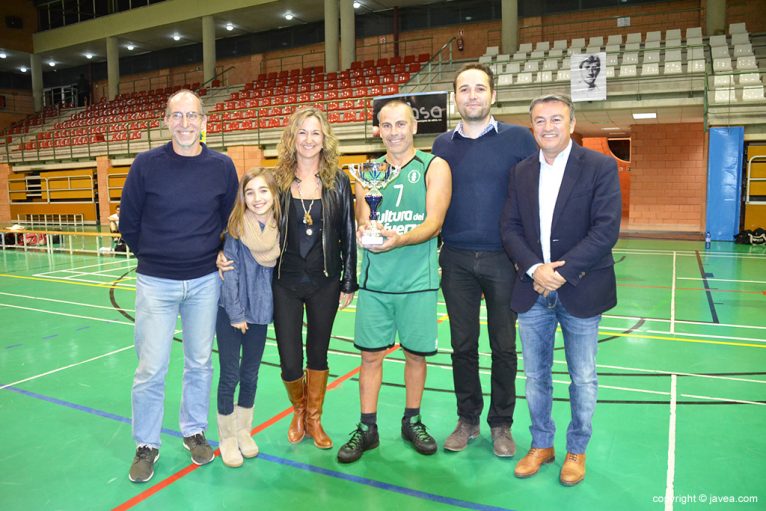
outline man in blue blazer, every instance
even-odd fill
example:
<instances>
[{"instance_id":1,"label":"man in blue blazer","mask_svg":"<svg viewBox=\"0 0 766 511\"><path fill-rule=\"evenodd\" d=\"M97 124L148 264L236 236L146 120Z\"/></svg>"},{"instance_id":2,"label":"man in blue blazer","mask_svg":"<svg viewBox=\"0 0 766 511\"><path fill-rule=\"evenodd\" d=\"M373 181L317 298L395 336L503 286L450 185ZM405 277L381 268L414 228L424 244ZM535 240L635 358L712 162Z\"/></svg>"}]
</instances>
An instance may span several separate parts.
<instances>
[{"instance_id":1,"label":"man in blue blazer","mask_svg":"<svg viewBox=\"0 0 766 511\"><path fill-rule=\"evenodd\" d=\"M534 475L543 464L554 461L554 441L555 427L551 417L553 348L557 324L561 326L570 380L571 421L567 431L567 455L560 473L560 482L568 487L579 483L585 477L585 451L592 432L591 422L597 399L596 357L600 314L616 305L616 285L612 249L618 239L621 216L621 197L616 161L612 158L581 147L570 139L575 127L574 106L568 96L548 95L533 100L530 106L530 117L539 153L519 162L511 173L508 196L501 223L503 243L517 270L511 305L518 315L526 380L526 396L531 418L532 445L527 455L519 461L514 472L517 477L524 478Z\"/></svg>"}]
</instances>

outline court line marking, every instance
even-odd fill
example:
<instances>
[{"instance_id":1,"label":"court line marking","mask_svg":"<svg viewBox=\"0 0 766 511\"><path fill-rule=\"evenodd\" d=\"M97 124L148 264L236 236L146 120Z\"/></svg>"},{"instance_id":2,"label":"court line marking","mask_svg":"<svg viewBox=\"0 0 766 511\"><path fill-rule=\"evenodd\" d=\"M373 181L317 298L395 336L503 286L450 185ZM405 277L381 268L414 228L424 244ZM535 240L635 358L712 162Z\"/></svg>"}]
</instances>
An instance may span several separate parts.
<instances>
[{"instance_id":1,"label":"court line marking","mask_svg":"<svg viewBox=\"0 0 766 511\"><path fill-rule=\"evenodd\" d=\"M133 348L133 344L84 360L61 367L42 373L32 376L10 383L0 386L0 390L43 377L74 367L113 355Z\"/></svg>"},{"instance_id":2,"label":"court line marking","mask_svg":"<svg viewBox=\"0 0 766 511\"><path fill-rule=\"evenodd\" d=\"M93 317L47 310L29 307L26 307L3 303L0 303L0 307L5 307L36 312L48 313L54 315L85 319L102 322L134 326L133 322L124 321Z\"/></svg>"},{"instance_id":3,"label":"court line marking","mask_svg":"<svg viewBox=\"0 0 766 511\"><path fill-rule=\"evenodd\" d=\"M628 367L612 365L597 364L598 368L621 370L649 373L659 373L669 375L676 375L688 377L706 378L711 379L716 379L749 383L766 384L766 380L758 380L733 377L729 376L709 375L694 373L675 371L667 371L656 369L649 369ZM564 361L554 361L554 363L567 363Z\"/></svg>"},{"instance_id":4,"label":"court line marking","mask_svg":"<svg viewBox=\"0 0 766 511\"><path fill-rule=\"evenodd\" d=\"M677 402L676 398L677 390L677 377L673 374L671 378L669 421L668 444L668 461L666 481L665 501L665 511L672 511L673 507L674 495L675 455L676 433L676 414Z\"/></svg>"},{"instance_id":5,"label":"court line marking","mask_svg":"<svg viewBox=\"0 0 766 511\"><path fill-rule=\"evenodd\" d=\"M116 285L109 283L101 283L95 284L91 283L79 282L63 279L46 277L24 276L0 273L0 277L27 280L31 280L51 283L60 283L90 287L94 287L110 289L114 288L126 290L135 290L134 287Z\"/></svg>"},{"instance_id":6,"label":"court line marking","mask_svg":"<svg viewBox=\"0 0 766 511\"><path fill-rule=\"evenodd\" d=\"M766 406L766 403L763 403L754 401L733 399L734 398L725 398L710 396L706 396L687 394L682 394L682 397L687 397L694 398L702 400L707 400L727 402L734 402L744 404L749 404L753 405Z\"/></svg>"},{"instance_id":7,"label":"court line marking","mask_svg":"<svg viewBox=\"0 0 766 511\"><path fill-rule=\"evenodd\" d=\"M766 340L761 338L754 338L734 336L721 336L709 334L701 334L689 333L675 332L675 336L683 336L704 338L721 339L736 341L747 341L759 343L766 343ZM664 334L668 332L649 329L644 331L645 333L652 334Z\"/></svg>"},{"instance_id":8,"label":"court line marking","mask_svg":"<svg viewBox=\"0 0 766 511\"><path fill-rule=\"evenodd\" d=\"M698 277L678 277L678 279L682 280L686 280L703 281L701 280L724 282L743 283L766 284L766 281L750 280L727 279L721 278L709 278L705 279Z\"/></svg>"},{"instance_id":9,"label":"court line marking","mask_svg":"<svg viewBox=\"0 0 766 511\"><path fill-rule=\"evenodd\" d=\"M270 462L346 481L429 501L480 511L513 511L507 508L481 504L422 491L334 470L316 466L260 452L258 458ZM130 424L130 418L52 397L22 389L10 388L8 390L33 398L107 419L122 423ZM269 427L289 414L293 408L289 408L269 419L252 429L251 436ZM117 510L129 509L162 488L158 488L138 501L139 494L113 509ZM196 470L199 466L192 464L174 474L176 480ZM166 428L162 428L162 433L178 438L182 438L182 433ZM209 438L210 445L217 447L218 443ZM217 458L220 454L220 450L216 449L215 454ZM154 489L157 485L146 491Z\"/></svg>"},{"instance_id":10,"label":"court line marking","mask_svg":"<svg viewBox=\"0 0 766 511\"><path fill-rule=\"evenodd\" d=\"M123 264L132 261L119 260L120 261L105 262L101 262L89 265L79 266L73 267L69 269L73 270L78 270L88 268L99 267L108 265ZM123 269L132 269L136 267L137 261L133 260L131 264ZM54 273L62 270L53 270L49 272L43 272L39 274L44 275L47 273Z\"/></svg>"},{"instance_id":11,"label":"court line marking","mask_svg":"<svg viewBox=\"0 0 766 511\"><path fill-rule=\"evenodd\" d=\"M111 306L105 306L71 301L48 298L18 294L0 292L0 295L12 297L24 298L27 299L67 304L99 309L107 309L111 311L116 310ZM130 312L135 312L135 309L129 309L122 307L120 307L124 310Z\"/></svg>"},{"instance_id":12,"label":"court line marking","mask_svg":"<svg viewBox=\"0 0 766 511\"><path fill-rule=\"evenodd\" d=\"M675 333L675 323L676 287L677 265L677 255L675 251L673 253L672 272L671 287L670 310L670 333L673 334Z\"/></svg>"}]
</instances>

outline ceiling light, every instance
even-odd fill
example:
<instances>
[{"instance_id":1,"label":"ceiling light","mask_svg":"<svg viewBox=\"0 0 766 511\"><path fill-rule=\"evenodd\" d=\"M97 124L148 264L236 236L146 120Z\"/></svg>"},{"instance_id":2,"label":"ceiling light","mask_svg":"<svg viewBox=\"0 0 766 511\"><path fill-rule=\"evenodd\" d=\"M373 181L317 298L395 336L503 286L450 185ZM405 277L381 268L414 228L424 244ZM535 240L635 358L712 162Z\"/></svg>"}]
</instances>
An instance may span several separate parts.
<instances>
[{"instance_id":1,"label":"ceiling light","mask_svg":"<svg viewBox=\"0 0 766 511\"><path fill-rule=\"evenodd\" d=\"M288 12L284 16L285 19L289 21L293 19L294 18L293 14L292 14Z\"/></svg>"},{"instance_id":2,"label":"ceiling light","mask_svg":"<svg viewBox=\"0 0 766 511\"><path fill-rule=\"evenodd\" d=\"M356 1L352 3L354 9L358 9L361 5L361 3L357 1Z\"/></svg>"},{"instance_id":3,"label":"ceiling light","mask_svg":"<svg viewBox=\"0 0 766 511\"><path fill-rule=\"evenodd\" d=\"M172 35L173 40L178 41L182 38L181 37L178 33L176 33Z\"/></svg>"},{"instance_id":4,"label":"ceiling light","mask_svg":"<svg viewBox=\"0 0 766 511\"><path fill-rule=\"evenodd\" d=\"M130 51L134 50L135 47L136 46L131 43L128 43L126 46L126 48Z\"/></svg>"},{"instance_id":5,"label":"ceiling light","mask_svg":"<svg viewBox=\"0 0 766 511\"><path fill-rule=\"evenodd\" d=\"M86 59L91 60L93 58L93 54L89 53L85 53L84 55Z\"/></svg>"},{"instance_id":6,"label":"ceiling light","mask_svg":"<svg viewBox=\"0 0 766 511\"><path fill-rule=\"evenodd\" d=\"M605 127L600 129L607 131L618 131L622 129L618 127Z\"/></svg>"},{"instance_id":7,"label":"ceiling light","mask_svg":"<svg viewBox=\"0 0 766 511\"><path fill-rule=\"evenodd\" d=\"M25 73L27 71L27 67L26 66L22 66L18 69L23 73Z\"/></svg>"},{"instance_id":8,"label":"ceiling light","mask_svg":"<svg viewBox=\"0 0 766 511\"><path fill-rule=\"evenodd\" d=\"M48 62L48 65L51 67L55 67L56 63L52 60Z\"/></svg>"},{"instance_id":9,"label":"ceiling light","mask_svg":"<svg viewBox=\"0 0 766 511\"><path fill-rule=\"evenodd\" d=\"M6 59L7 57L7 55L5 51L0 51L0 59Z\"/></svg>"},{"instance_id":10,"label":"ceiling light","mask_svg":"<svg viewBox=\"0 0 766 511\"><path fill-rule=\"evenodd\" d=\"M227 23L225 26L226 30L228 31L232 31L234 29L234 25L231 23Z\"/></svg>"},{"instance_id":11,"label":"ceiling light","mask_svg":"<svg viewBox=\"0 0 766 511\"><path fill-rule=\"evenodd\" d=\"M657 114L653 112L648 112L650 113L634 113L632 114L633 118L637 120L644 119L656 119L657 115Z\"/></svg>"}]
</instances>

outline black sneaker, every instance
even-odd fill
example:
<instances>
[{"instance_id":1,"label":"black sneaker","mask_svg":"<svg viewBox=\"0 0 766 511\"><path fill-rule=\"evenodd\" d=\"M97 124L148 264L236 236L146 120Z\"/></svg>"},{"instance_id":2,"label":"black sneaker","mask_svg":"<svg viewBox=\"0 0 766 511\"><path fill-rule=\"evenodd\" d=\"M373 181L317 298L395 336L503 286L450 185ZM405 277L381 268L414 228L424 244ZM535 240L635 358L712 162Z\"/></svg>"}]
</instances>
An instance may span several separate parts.
<instances>
[{"instance_id":1,"label":"black sneaker","mask_svg":"<svg viewBox=\"0 0 766 511\"><path fill-rule=\"evenodd\" d=\"M435 440L431 435L427 433L426 427L421 421L420 414L407 419L403 417L402 422L402 437L413 444L415 450L421 454L431 455L437 452L437 444Z\"/></svg>"},{"instance_id":2,"label":"black sneaker","mask_svg":"<svg viewBox=\"0 0 766 511\"><path fill-rule=\"evenodd\" d=\"M191 454L191 458L194 464L199 465L203 465L211 462L214 458L214 451L208 443L203 432L187 437L184 437L183 442L184 446Z\"/></svg>"},{"instance_id":3,"label":"black sneaker","mask_svg":"<svg viewBox=\"0 0 766 511\"><path fill-rule=\"evenodd\" d=\"M154 465L159 458L159 450L145 445L138 447L129 473L129 480L136 483L142 483L150 480L154 474Z\"/></svg>"},{"instance_id":4,"label":"black sneaker","mask_svg":"<svg viewBox=\"0 0 766 511\"><path fill-rule=\"evenodd\" d=\"M356 430L351 433L351 439L339 449L337 457L340 463L349 463L359 460L365 451L373 449L379 446L379 437L376 425L372 427L362 423L358 423Z\"/></svg>"}]
</instances>

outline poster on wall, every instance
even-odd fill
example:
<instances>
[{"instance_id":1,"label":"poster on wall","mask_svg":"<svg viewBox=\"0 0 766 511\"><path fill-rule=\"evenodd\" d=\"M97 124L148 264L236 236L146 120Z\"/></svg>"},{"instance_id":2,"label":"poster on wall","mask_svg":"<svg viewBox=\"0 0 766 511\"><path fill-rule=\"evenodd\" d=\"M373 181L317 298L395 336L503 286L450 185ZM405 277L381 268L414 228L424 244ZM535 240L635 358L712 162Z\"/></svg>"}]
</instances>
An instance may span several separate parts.
<instances>
[{"instance_id":1,"label":"poster on wall","mask_svg":"<svg viewBox=\"0 0 766 511\"><path fill-rule=\"evenodd\" d=\"M378 120L377 115L381 108L388 102L394 99L401 100L411 107L418 126L418 134L440 134L447 131L447 110L448 92L442 91L440 92L416 93L377 97L373 98L373 126L378 126Z\"/></svg>"},{"instance_id":2,"label":"poster on wall","mask_svg":"<svg viewBox=\"0 0 766 511\"><path fill-rule=\"evenodd\" d=\"M570 79L571 95L573 102L594 101L602 101L607 99L607 90L605 69L606 55L605 51L604 52L592 53L572 54L570 60Z\"/></svg>"}]
</instances>

